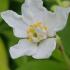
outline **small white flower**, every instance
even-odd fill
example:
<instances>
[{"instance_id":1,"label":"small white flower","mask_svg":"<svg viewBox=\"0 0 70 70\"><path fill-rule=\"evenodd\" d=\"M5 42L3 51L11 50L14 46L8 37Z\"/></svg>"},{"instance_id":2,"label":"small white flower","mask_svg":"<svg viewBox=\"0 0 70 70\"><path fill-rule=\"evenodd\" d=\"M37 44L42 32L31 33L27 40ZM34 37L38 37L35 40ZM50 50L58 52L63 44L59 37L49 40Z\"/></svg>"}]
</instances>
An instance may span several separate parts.
<instances>
[{"instance_id":1,"label":"small white flower","mask_svg":"<svg viewBox=\"0 0 70 70\"><path fill-rule=\"evenodd\" d=\"M25 3L23 4L21 10L22 8L21 12L22 10L22 15L18 15L18 14L10 10L6 11L1 13L2 18L6 21L7 24L13 28L14 35L17 37L22 38L16 45L11 47L9 51L10 51L11 56L13 59L23 56L31 56L36 59L42 59L49 58L54 50L55 50L56 46L56 32L62 30L65 26L67 21L68 15L70 11L70 8L66 8L58 7L57 8L55 11L56 12L52 12L48 11L44 6L43 8L43 4L42 0L25 0Z\"/></svg>"}]
</instances>

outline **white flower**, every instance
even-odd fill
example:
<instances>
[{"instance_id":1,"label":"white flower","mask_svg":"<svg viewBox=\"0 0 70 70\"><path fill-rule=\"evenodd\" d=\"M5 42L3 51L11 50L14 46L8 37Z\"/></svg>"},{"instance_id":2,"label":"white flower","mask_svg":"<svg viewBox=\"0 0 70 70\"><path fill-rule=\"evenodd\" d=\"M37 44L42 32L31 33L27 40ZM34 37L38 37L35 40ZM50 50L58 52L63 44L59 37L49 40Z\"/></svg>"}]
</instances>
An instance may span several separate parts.
<instances>
[{"instance_id":1,"label":"white flower","mask_svg":"<svg viewBox=\"0 0 70 70\"><path fill-rule=\"evenodd\" d=\"M43 8L43 4L42 0L25 0L25 3L23 4L21 10L22 8L21 12L22 10L22 15L18 15L18 14L10 10L6 11L1 13L2 18L4 19L7 24L13 28L14 35L17 37L21 38L19 42L17 42L19 43L11 47L9 51L10 51L11 56L13 59L23 56L31 56L36 59L42 59L49 58L54 50L55 50L56 46L56 32L62 30L65 26L67 21L68 15L70 11L70 8L68 8L56 7L58 8L54 11L56 12L52 12L48 11L44 6Z\"/></svg>"}]
</instances>

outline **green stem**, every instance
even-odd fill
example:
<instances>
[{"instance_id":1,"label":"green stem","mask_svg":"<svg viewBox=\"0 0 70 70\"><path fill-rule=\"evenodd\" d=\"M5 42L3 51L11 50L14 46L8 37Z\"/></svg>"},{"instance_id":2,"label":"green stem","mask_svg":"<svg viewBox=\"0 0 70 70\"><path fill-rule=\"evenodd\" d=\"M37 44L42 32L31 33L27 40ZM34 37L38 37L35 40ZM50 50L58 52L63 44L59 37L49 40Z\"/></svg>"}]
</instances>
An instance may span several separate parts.
<instances>
[{"instance_id":1,"label":"green stem","mask_svg":"<svg viewBox=\"0 0 70 70\"><path fill-rule=\"evenodd\" d=\"M66 53L65 52L63 46L59 46L59 49L64 58L66 65L67 63L68 70L70 70L70 60Z\"/></svg>"},{"instance_id":2,"label":"green stem","mask_svg":"<svg viewBox=\"0 0 70 70\"><path fill-rule=\"evenodd\" d=\"M68 56L65 52L62 42L59 36L55 37L57 38L57 43L59 51L60 51L64 58L66 64L68 68L68 70L70 70L70 60Z\"/></svg>"}]
</instances>

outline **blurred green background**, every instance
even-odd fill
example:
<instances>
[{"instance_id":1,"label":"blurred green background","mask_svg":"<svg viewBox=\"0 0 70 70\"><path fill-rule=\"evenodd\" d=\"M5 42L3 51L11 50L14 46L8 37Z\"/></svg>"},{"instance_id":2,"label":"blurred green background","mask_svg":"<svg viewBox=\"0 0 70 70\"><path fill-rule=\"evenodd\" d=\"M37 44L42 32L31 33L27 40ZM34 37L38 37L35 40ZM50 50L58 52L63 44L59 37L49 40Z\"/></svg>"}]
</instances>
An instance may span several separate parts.
<instances>
[{"instance_id":1,"label":"blurred green background","mask_svg":"<svg viewBox=\"0 0 70 70\"><path fill-rule=\"evenodd\" d=\"M55 50L53 54L50 58L51 59L36 60L31 57L21 57L17 59L13 60L10 58L9 51L9 47L17 43L19 39L17 38L13 35L13 31L11 27L10 27L3 21L1 17L0 18L0 70L67 70L67 65L63 57L63 56L58 49ZM19 14L21 14L21 6L24 1L25 0L0 0L0 12L5 11L9 9L14 11L18 13ZM58 34L61 38L64 46L64 49L69 58L70 58L70 14L68 19L66 28L60 32L58 32ZM48 10L53 11L54 11L54 10L56 7L56 5L59 5L63 7L69 7L70 5L70 0L43 0L44 3L43 4Z\"/></svg>"}]
</instances>

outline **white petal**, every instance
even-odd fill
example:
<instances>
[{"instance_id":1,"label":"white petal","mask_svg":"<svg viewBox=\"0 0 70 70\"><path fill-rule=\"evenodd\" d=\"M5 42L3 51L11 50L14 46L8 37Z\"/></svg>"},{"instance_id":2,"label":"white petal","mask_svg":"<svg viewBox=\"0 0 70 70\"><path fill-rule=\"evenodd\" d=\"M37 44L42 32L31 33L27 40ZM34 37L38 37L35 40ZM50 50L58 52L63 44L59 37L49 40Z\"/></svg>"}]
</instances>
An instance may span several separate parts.
<instances>
[{"instance_id":1,"label":"white petal","mask_svg":"<svg viewBox=\"0 0 70 70\"><path fill-rule=\"evenodd\" d=\"M62 8L62 7L57 7L57 9L56 9L56 16L57 16L57 19L59 22L58 23L59 24L56 29L57 31L62 30L66 26L67 20L68 19L68 16L70 12L70 8ZM59 19L59 20L58 19Z\"/></svg>"},{"instance_id":2,"label":"white petal","mask_svg":"<svg viewBox=\"0 0 70 70\"><path fill-rule=\"evenodd\" d=\"M13 29L14 34L16 37L19 37L19 38L27 38L26 28L23 26L23 28L20 28L20 29L16 28ZM24 29L23 29L24 28Z\"/></svg>"},{"instance_id":3,"label":"white petal","mask_svg":"<svg viewBox=\"0 0 70 70\"><path fill-rule=\"evenodd\" d=\"M46 14L47 16L47 11L45 7L43 7L43 1L41 0L25 0L25 3L23 4L21 10L22 8L22 14L26 19L27 17L28 22L29 20L28 24L32 24L38 21L43 22L43 19L44 21Z\"/></svg>"},{"instance_id":4,"label":"white petal","mask_svg":"<svg viewBox=\"0 0 70 70\"><path fill-rule=\"evenodd\" d=\"M48 37L52 37L56 36L56 32L51 29L52 30L48 30L47 32L48 34L47 33Z\"/></svg>"},{"instance_id":5,"label":"white petal","mask_svg":"<svg viewBox=\"0 0 70 70\"><path fill-rule=\"evenodd\" d=\"M57 7L56 11L54 13L50 12L48 12L48 13L47 17L48 15L47 21L46 21L48 26L50 29L51 30L55 31L59 31L63 29L66 25L68 17L69 11L70 13L70 8L67 8Z\"/></svg>"},{"instance_id":6,"label":"white petal","mask_svg":"<svg viewBox=\"0 0 70 70\"><path fill-rule=\"evenodd\" d=\"M44 42L40 44L36 51L36 52L32 57L36 59L42 59L49 58L52 54L53 50L54 51L56 47L56 42L55 38L50 38L44 41Z\"/></svg>"},{"instance_id":7,"label":"white petal","mask_svg":"<svg viewBox=\"0 0 70 70\"><path fill-rule=\"evenodd\" d=\"M35 5L39 7L43 4L43 1L41 0L25 0L26 5L27 4L30 4Z\"/></svg>"},{"instance_id":8,"label":"white petal","mask_svg":"<svg viewBox=\"0 0 70 70\"><path fill-rule=\"evenodd\" d=\"M27 26L24 22L26 21L22 19L24 18L23 17L10 10L3 12L1 14L2 17L8 25L14 28L15 32L14 32L17 37L21 37L21 38L25 37L26 34L24 34L26 30Z\"/></svg>"},{"instance_id":9,"label":"white petal","mask_svg":"<svg viewBox=\"0 0 70 70\"><path fill-rule=\"evenodd\" d=\"M36 46L37 45L33 44L27 40L23 39L19 41L18 44L15 45L11 47L9 51L11 56L13 59L18 58L22 56L26 56L25 55L29 56L33 55L35 50L36 50Z\"/></svg>"}]
</instances>

